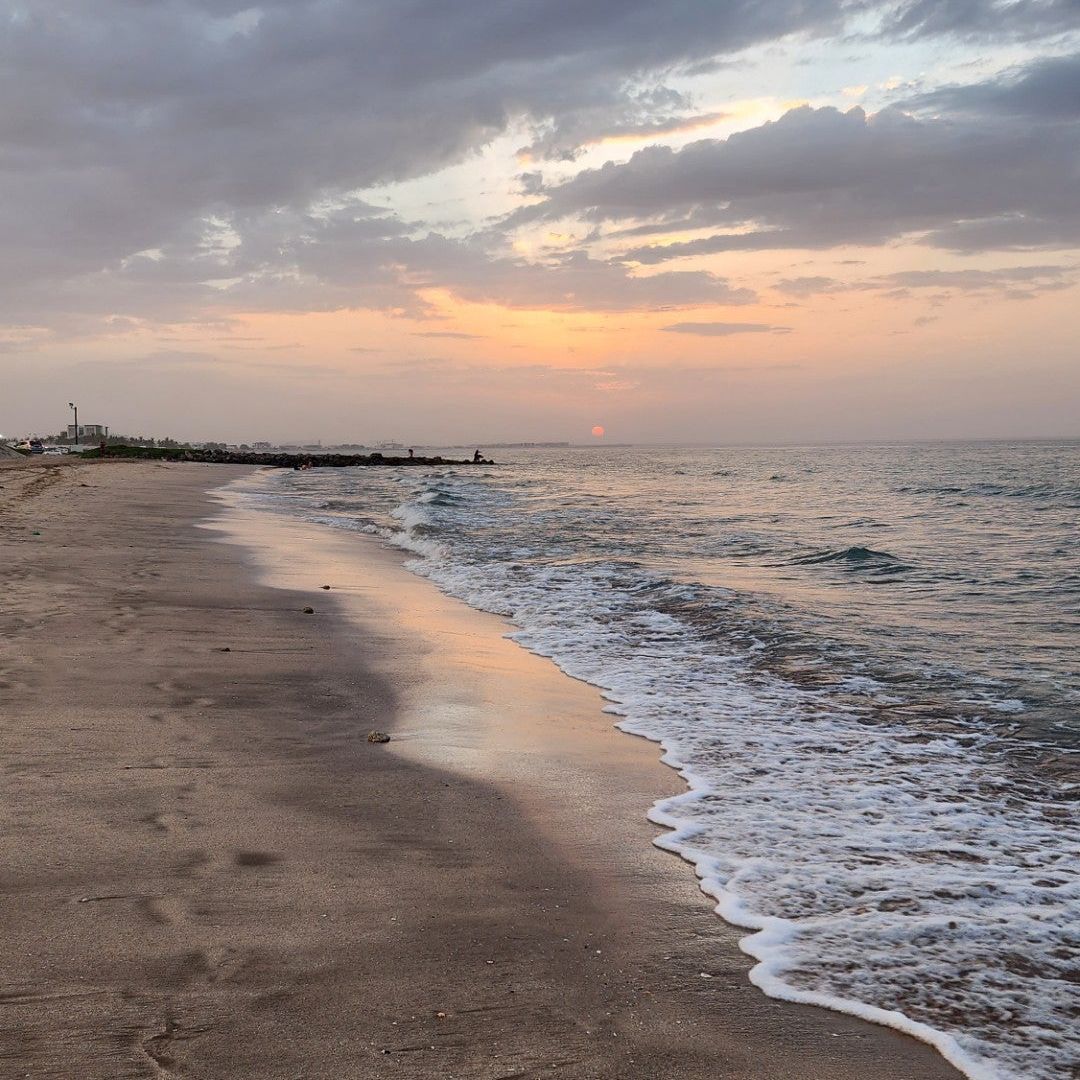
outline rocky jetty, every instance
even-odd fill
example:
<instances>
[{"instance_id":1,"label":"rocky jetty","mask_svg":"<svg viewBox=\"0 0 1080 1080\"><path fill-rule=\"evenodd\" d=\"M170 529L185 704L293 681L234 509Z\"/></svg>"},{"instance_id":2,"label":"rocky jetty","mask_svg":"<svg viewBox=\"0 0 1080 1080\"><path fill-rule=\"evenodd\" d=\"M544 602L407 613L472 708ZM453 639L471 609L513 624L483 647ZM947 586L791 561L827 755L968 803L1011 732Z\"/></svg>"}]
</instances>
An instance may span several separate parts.
<instances>
[{"instance_id":1,"label":"rocky jetty","mask_svg":"<svg viewBox=\"0 0 1080 1080\"><path fill-rule=\"evenodd\" d=\"M94 448L83 453L83 458L114 458L222 464L237 464L284 468L378 466L424 466L492 464L491 460L478 461L432 457L389 457L377 452L365 455L357 454L295 452L255 452L177 447L172 448L111 445L104 448Z\"/></svg>"}]
</instances>

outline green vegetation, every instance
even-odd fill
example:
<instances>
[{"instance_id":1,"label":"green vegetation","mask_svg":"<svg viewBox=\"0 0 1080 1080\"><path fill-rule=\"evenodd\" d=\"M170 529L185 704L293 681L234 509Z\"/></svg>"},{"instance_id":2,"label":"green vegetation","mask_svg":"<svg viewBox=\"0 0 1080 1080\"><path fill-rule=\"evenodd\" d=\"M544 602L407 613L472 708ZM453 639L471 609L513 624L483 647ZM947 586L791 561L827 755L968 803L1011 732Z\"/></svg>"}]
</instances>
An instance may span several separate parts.
<instances>
[{"instance_id":1,"label":"green vegetation","mask_svg":"<svg viewBox=\"0 0 1080 1080\"><path fill-rule=\"evenodd\" d=\"M178 451L187 449L179 444L174 443L170 446L152 446L141 444L113 443L110 439L106 444L105 456L112 458L124 458L146 460L176 460ZM103 456L99 445L83 451L81 456L85 458L97 458Z\"/></svg>"},{"instance_id":2,"label":"green vegetation","mask_svg":"<svg viewBox=\"0 0 1080 1080\"><path fill-rule=\"evenodd\" d=\"M174 449L187 447L189 444L166 437L159 438L142 435L127 435L114 433L107 436L104 440L107 446L161 447ZM93 436L81 435L78 444L66 431L49 437L48 441L57 445L74 446L99 446L102 438ZM207 444L207 446L224 448L224 444Z\"/></svg>"}]
</instances>

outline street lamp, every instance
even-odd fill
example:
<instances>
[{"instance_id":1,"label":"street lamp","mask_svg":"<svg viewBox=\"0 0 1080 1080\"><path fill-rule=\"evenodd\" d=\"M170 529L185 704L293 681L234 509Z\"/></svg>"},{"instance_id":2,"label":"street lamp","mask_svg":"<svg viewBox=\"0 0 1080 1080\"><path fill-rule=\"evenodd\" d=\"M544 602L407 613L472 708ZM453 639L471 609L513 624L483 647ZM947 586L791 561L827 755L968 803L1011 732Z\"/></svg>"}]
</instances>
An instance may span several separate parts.
<instances>
[{"instance_id":1,"label":"street lamp","mask_svg":"<svg viewBox=\"0 0 1080 1080\"><path fill-rule=\"evenodd\" d=\"M79 445L78 409L76 404L72 402L69 402L69 408L74 411L74 422L75 444Z\"/></svg>"}]
</instances>

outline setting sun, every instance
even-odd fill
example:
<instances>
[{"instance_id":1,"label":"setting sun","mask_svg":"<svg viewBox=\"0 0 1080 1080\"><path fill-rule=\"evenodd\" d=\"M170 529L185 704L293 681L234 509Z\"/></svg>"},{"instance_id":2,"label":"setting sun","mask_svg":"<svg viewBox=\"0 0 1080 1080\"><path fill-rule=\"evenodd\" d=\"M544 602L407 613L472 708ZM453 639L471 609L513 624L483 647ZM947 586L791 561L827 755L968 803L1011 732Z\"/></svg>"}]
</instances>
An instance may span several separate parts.
<instances>
[{"instance_id":1,"label":"setting sun","mask_svg":"<svg viewBox=\"0 0 1080 1080\"><path fill-rule=\"evenodd\" d=\"M600 425L596 425L591 429L591 433L594 437L599 438L603 437L605 433L604 427Z\"/></svg>"}]
</instances>

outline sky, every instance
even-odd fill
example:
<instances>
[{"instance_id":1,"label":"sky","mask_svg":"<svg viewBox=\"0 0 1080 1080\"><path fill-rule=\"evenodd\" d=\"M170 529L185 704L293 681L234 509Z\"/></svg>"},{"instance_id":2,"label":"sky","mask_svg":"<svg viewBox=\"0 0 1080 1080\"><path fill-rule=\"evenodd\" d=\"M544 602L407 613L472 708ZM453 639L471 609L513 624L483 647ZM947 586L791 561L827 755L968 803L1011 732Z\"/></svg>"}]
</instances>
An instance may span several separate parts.
<instances>
[{"instance_id":1,"label":"sky","mask_svg":"<svg viewBox=\"0 0 1080 1080\"><path fill-rule=\"evenodd\" d=\"M116 430L189 439L438 443L544 440L719 443L1080 436L1080 0L264 0L0 0L0 433L58 432L77 401L81 420Z\"/></svg>"}]
</instances>

